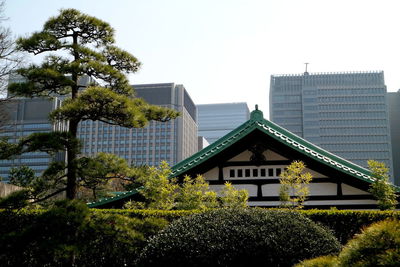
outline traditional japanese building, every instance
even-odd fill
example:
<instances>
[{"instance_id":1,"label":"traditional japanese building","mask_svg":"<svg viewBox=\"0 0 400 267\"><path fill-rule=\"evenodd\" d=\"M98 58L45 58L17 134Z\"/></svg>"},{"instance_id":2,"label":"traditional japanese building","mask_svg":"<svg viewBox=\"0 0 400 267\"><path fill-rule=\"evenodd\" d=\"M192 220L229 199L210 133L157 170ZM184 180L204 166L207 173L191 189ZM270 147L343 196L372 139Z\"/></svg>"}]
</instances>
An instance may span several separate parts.
<instances>
[{"instance_id":1,"label":"traditional japanese building","mask_svg":"<svg viewBox=\"0 0 400 267\"><path fill-rule=\"evenodd\" d=\"M376 208L376 202L373 197L368 191L370 185L373 181L368 170L333 154L305 140L277 125L263 118L263 113L257 109L252 112L249 120L231 132L197 153L175 165L172 169L172 176L177 177L202 175L209 183L212 189L219 191L225 182L231 182L237 189L247 189L249 193L249 206L275 207L280 205L279 196L279 176L290 163L296 160L302 160L307 166L306 171L310 172L314 178L309 185L310 193L308 200L304 204L306 208L325 208L336 207L340 209L367 209ZM133 197L137 192L131 191L117 197L90 204L91 207L100 207L115 206L117 203ZM400 189L396 187L398 193Z\"/></svg>"}]
</instances>

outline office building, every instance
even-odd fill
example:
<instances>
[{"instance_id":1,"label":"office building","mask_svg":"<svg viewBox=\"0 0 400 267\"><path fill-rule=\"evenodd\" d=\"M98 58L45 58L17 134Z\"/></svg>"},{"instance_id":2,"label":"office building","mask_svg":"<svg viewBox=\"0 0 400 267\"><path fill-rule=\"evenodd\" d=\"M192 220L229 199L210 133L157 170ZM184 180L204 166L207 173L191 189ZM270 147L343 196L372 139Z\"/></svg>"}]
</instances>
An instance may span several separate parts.
<instances>
[{"instance_id":1,"label":"office building","mask_svg":"<svg viewBox=\"0 0 400 267\"><path fill-rule=\"evenodd\" d=\"M230 103L208 104L203 104L197 105L198 115L198 135L203 137L211 144L231 131L249 119L249 109L246 102L240 102L238 103Z\"/></svg>"},{"instance_id":2,"label":"office building","mask_svg":"<svg viewBox=\"0 0 400 267\"><path fill-rule=\"evenodd\" d=\"M337 155L363 167L367 167L367 161L371 159L383 162L392 170L391 142L390 137L386 88L384 80L384 72L323 73L311 74L307 73L296 75L272 75L270 86L270 115L272 121L301 137Z\"/></svg>"},{"instance_id":3,"label":"office building","mask_svg":"<svg viewBox=\"0 0 400 267\"><path fill-rule=\"evenodd\" d=\"M65 130L67 126L66 123L51 123L48 117L50 112L61 106L61 102L59 98L47 99L36 98L32 99L21 98L19 99L15 99L3 104L2 111L6 113L7 122L1 127L0 134L1 137L7 137L9 142L14 143L18 142L19 139L34 133L57 131L61 131ZM44 152L33 152L29 153L25 153L10 160L0 160L0 176L6 181L8 180L10 169L14 167L27 166L34 170L35 174L38 176L45 170L46 170L50 162L55 160L60 161L65 161L65 153L57 153L53 156L50 155Z\"/></svg>"},{"instance_id":4,"label":"office building","mask_svg":"<svg viewBox=\"0 0 400 267\"><path fill-rule=\"evenodd\" d=\"M394 184L400 186L400 90L397 92L389 92L388 94L389 116L391 135L392 154L393 160L394 180Z\"/></svg>"},{"instance_id":5,"label":"office building","mask_svg":"<svg viewBox=\"0 0 400 267\"><path fill-rule=\"evenodd\" d=\"M150 84L132 85L136 91L136 96L142 98L151 104L172 108L180 112L182 116L168 122L151 122L144 128L126 128L107 124L97 121L87 121L81 122L78 131L78 136L83 142L82 154L87 155L94 155L99 152L113 153L127 160L129 164L142 165L158 165L162 161L168 162L171 166L197 152L198 148L196 116L196 107L190 97L183 85L171 83L162 83L158 84Z\"/></svg>"}]
</instances>

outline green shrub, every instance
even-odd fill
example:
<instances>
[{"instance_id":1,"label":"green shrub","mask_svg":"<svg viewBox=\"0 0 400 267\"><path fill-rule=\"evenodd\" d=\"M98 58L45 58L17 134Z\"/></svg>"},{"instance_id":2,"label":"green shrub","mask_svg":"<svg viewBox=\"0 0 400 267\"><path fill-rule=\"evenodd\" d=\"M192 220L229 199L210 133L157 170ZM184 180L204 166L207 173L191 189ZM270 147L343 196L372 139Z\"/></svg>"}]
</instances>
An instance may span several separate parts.
<instances>
[{"instance_id":1,"label":"green shrub","mask_svg":"<svg viewBox=\"0 0 400 267\"><path fill-rule=\"evenodd\" d=\"M386 266L400 266L400 221L396 220L386 220L374 224L364 230L353 239L348 242L337 257L332 256L322 257L304 261L294 267L363 267Z\"/></svg>"},{"instance_id":2,"label":"green shrub","mask_svg":"<svg viewBox=\"0 0 400 267\"><path fill-rule=\"evenodd\" d=\"M0 236L0 258L1 266L130 266L138 254L144 246L148 237L155 234L169 223L161 218L147 218L143 219L131 218L116 214L109 214L91 213L85 204L74 201L64 201L58 203L55 207L46 212L33 212L34 216L24 216L25 212L21 212L25 225L8 226L8 232L3 232ZM18 216L14 216L14 221L17 221Z\"/></svg>"},{"instance_id":3,"label":"green shrub","mask_svg":"<svg viewBox=\"0 0 400 267\"><path fill-rule=\"evenodd\" d=\"M200 210L154 210L148 209L150 210L144 209L92 209L91 212L98 214L118 214L133 218L137 218L141 219L148 218L157 218L164 219L171 222L182 217L188 216L194 214L200 213Z\"/></svg>"},{"instance_id":4,"label":"green shrub","mask_svg":"<svg viewBox=\"0 0 400 267\"><path fill-rule=\"evenodd\" d=\"M400 219L400 211L373 211L369 210L363 211L341 210L303 210L298 212L309 218L313 221L324 225L332 230L334 234L341 244L345 244L357 234L361 232L362 229L374 223L387 219Z\"/></svg>"},{"instance_id":5,"label":"green shrub","mask_svg":"<svg viewBox=\"0 0 400 267\"><path fill-rule=\"evenodd\" d=\"M294 266L295 267L336 267L337 265L337 256L329 255L325 256L323 256L312 259L306 260L299 263Z\"/></svg>"},{"instance_id":6,"label":"green shrub","mask_svg":"<svg viewBox=\"0 0 400 267\"><path fill-rule=\"evenodd\" d=\"M141 254L138 261L139 266L255 266L259 265L266 266L291 266L301 260L314 257L339 252L340 244L330 232L297 213L284 211L268 211L260 209L241 209L237 210L227 209L220 209L206 212L183 218L173 222L165 229L151 239Z\"/></svg>"},{"instance_id":7,"label":"green shrub","mask_svg":"<svg viewBox=\"0 0 400 267\"><path fill-rule=\"evenodd\" d=\"M362 233L358 235L344 247L338 258L339 260L340 266L361 266L365 267L372 266L400 266L400 221L396 220L386 220L381 222L376 223L365 229Z\"/></svg>"}]
</instances>

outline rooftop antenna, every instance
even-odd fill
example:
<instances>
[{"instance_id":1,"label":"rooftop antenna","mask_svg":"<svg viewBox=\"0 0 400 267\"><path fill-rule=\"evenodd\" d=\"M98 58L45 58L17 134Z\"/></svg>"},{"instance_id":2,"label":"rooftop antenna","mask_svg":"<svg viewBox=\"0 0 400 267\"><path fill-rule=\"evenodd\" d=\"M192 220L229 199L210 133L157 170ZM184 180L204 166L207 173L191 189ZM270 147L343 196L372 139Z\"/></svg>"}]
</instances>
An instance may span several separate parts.
<instances>
[{"instance_id":1,"label":"rooftop antenna","mask_svg":"<svg viewBox=\"0 0 400 267\"><path fill-rule=\"evenodd\" d=\"M308 70L307 72L308 66L309 63L304 63L305 65L305 70L304 75L309 75Z\"/></svg>"}]
</instances>

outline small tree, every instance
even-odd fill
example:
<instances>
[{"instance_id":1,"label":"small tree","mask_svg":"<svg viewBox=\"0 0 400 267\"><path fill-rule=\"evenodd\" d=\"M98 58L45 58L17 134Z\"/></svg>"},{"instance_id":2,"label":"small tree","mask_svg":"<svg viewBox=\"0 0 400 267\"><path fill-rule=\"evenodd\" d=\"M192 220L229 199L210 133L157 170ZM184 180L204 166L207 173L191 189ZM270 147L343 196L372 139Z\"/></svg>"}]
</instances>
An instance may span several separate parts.
<instances>
[{"instance_id":1,"label":"small tree","mask_svg":"<svg viewBox=\"0 0 400 267\"><path fill-rule=\"evenodd\" d=\"M82 157L78 159L78 176L80 181L79 185L81 188L90 189L92 196L92 198L95 202L99 196L103 196L107 194L107 191L111 191L110 183L111 179L116 178L123 178L127 176L130 170L130 169L125 159L119 157L113 154L108 154L102 152L93 157Z\"/></svg>"},{"instance_id":2,"label":"small tree","mask_svg":"<svg viewBox=\"0 0 400 267\"><path fill-rule=\"evenodd\" d=\"M222 207L233 208L243 208L247 207L248 195L248 191L244 189L240 190L235 189L233 185L229 182L225 182L223 189L222 188L220 198L222 206Z\"/></svg>"},{"instance_id":3,"label":"small tree","mask_svg":"<svg viewBox=\"0 0 400 267\"><path fill-rule=\"evenodd\" d=\"M142 186L138 192L145 198L145 202L128 202L125 207L128 208L141 208L158 209L167 210L171 209L175 207L175 201L178 194L178 186L175 179L169 179L171 171L167 163L164 160L159 167L151 167L147 175L143 176L137 178L137 182L141 184Z\"/></svg>"},{"instance_id":4,"label":"small tree","mask_svg":"<svg viewBox=\"0 0 400 267\"><path fill-rule=\"evenodd\" d=\"M209 208L214 208L218 206L217 195L215 191L210 191L208 183L204 179L200 174L196 178L192 178L188 176L185 176L182 184L179 191L176 201L176 209L181 210L187 210L198 209L203 210Z\"/></svg>"},{"instance_id":5,"label":"small tree","mask_svg":"<svg viewBox=\"0 0 400 267\"><path fill-rule=\"evenodd\" d=\"M301 161L293 161L280 175L280 189L279 196L282 203L282 206L292 208L302 208L305 201L309 194L308 184L310 183L313 177L310 172L304 172L306 165Z\"/></svg>"},{"instance_id":6,"label":"small tree","mask_svg":"<svg viewBox=\"0 0 400 267\"><path fill-rule=\"evenodd\" d=\"M393 185L389 183L389 177L388 173L389 169L385 165L384 163L372 160L368 160L368 166L375 180L370 186L369 191L377 200L378 207L382 210L394 209L396 207L397 203L395 191Z\"/></svg>"}]
</instances>

